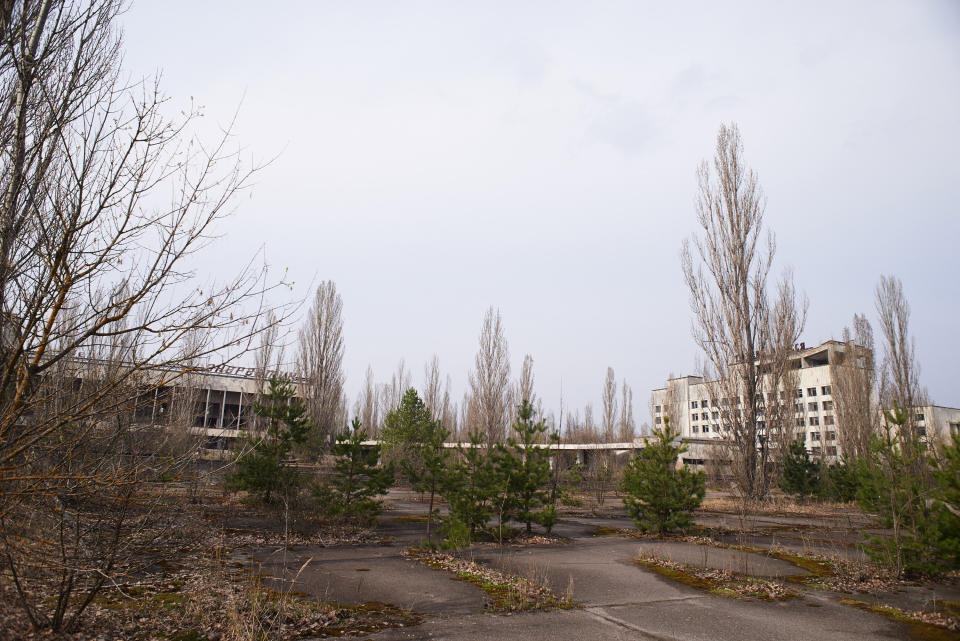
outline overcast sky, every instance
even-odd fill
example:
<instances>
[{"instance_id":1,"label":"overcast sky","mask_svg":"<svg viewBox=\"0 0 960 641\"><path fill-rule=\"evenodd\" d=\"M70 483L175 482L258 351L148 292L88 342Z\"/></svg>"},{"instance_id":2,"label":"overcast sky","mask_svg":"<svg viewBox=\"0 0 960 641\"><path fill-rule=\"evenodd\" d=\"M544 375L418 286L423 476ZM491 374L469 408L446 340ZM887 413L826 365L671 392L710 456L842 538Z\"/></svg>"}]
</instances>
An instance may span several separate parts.
<instances>
[{"instance_id":1,"label":"overcast sky","mask_svg":"<svg viewBox=\"0 0 960 641\"><path fill-rule=\"evenodd\" d=\"M160 73L172 106L186 105L191 95L205 107L207 128L226 122L239 107L236 135L249 156L275 159L225 226L220 248L208 252L211 273L229 269L264 246L274 273L287 268L301 297L310 281L335 280L344 302L348 391L353 401L368 363L383 382L403 357L420 384L424 362L437 353L458 397L464 392L485 309L492 305L502 313L516 376L524 353L534 357L538 392L548 407L567 406L599 405L602 382L608 365L633 386L638 423L648 420L648 394L670 374L695 373L698 356L679 259L680 243L694 231L695 169L711 154L720 122L739 123L748 162L758 173L768 199L766 223L777 234L777 270L789 266L810 301L806 345L837 337L856 311L875 317L872 292L881 273L898 274L909 300L924 383L937 403L960 407L960 283L957 272L960 232L960 1L672 2L238 2L140 0L123 16L127 70L137 75Z\"/></svg>"}]
</instances>

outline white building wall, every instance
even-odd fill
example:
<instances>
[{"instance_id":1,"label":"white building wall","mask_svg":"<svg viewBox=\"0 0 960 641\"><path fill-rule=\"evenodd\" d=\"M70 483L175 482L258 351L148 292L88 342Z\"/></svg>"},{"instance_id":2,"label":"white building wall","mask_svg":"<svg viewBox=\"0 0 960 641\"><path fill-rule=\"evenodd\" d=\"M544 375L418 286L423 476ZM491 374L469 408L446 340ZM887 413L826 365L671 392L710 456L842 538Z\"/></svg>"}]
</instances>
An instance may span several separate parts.
<instances>
[{"instance_id":1,"label":"white building wall","mask_svg":"<svg viewBox=\"0 0 960 641\"><path fill-rule=\"evenodd\" d=\"M837 439L838 431L833 405L831 369L827 361L844 344L828 341L818 346L798 351L796 356L802 366L798 370L798 388L793 391L796 410L794 417L796 430L803 435L808 451L829 461L837 460L842 453ZM653 423L655 427L661 427L664 416L670 412L666 406L670 397L682 402L670 417L671 424L681 429L681 437L701 443L720 438L721 425L719 400L710 397L711 384L696 376L687 376L668 380L668 387L652 390ZM946 440L952 432L960 433L960 409L932 405L916 408L918 425L925 428L927 439Z\"/></svg>"}]
</instances>

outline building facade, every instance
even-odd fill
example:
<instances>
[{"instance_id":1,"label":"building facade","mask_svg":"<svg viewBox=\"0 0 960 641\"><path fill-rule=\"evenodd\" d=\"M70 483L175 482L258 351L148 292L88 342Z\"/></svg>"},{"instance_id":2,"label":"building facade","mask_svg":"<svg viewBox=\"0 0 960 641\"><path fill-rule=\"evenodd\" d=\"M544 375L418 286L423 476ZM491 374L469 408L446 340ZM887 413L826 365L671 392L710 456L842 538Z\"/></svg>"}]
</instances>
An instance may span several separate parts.
<instances>
[{"instance_id":1,"label":"building facade","mask_svg":"<svg viewBox=\"0 0 960 641\"><path fill-rule=\"evenodd\" d=\"M795 390L779 390L780 394L792 394L794 401L792 421L795 437L803 439L811 455L831 461L837 460L842 454L838 437L839 426L834 408L833 391L834 387L832 363L848 349L847 344L836 341L829 341L810 349L801 344L790 359ZM668 380L666 387L653 390L651 401L654 426L661 427L665 416L669 416L671 424L691 446L687 462L699 463L710 457L711 443L723 437L723 404L727 399L714 398L718 386L715 381L706 381L700 376L685 376ZM951 433L960 433L960 409L931 405L915 408L917 424L928 439L947 439ZM875 393L871 396L871 404L880 412ZM740 399L734 399L730 402L740 403Z\"/></svg>"}]
</instances>

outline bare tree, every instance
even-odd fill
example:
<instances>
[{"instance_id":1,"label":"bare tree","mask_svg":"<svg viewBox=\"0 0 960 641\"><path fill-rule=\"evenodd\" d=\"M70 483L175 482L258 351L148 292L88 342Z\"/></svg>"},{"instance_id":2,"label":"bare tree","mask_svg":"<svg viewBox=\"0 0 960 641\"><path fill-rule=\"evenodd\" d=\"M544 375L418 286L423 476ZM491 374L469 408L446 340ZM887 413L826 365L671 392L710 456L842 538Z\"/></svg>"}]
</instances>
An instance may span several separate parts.
<instances>
[{"instance_id":1,"label":"bare tree","mask_svg":"<svg viewBox=\"0 0 960 641\"><path fill-rule=\"evenodd\" d=\"M231 129L211 145L191 137L192 121L201 115L199 106L189 107L180 121L166 118L165 100L155 82L131 83L122 72L120 31L114 25L124 3L113 0L82 2L24 0L0 4L0 345L0 572L16 586L21 608L35 628L72 629L105 583L115 580L122 560L129 560L166 489L145 484L179 470L193 458L189 451L171 457L167 430L154 427L154 400L186 375L209 363L221 364L242 356L263 327L264 271L250 261L226 282L198 278L196 258L220 231L219 225L252 173L230 149ZM37 598L49 585L55 585L53 599Z\"/></svg>"},{"instance_id":2,"label":"bare tree","mask_svg":"<svg viewBox=\"0 0 960 641\"><path fill-rule=\"evenodd\" d=\"M801 333L805 312L799 310L797 302L800 297L795 290L789 270L778 286L778 294L770 314L768 344L773 346L764 348L759 370L761 376L758 394L758 437L761 441L761 454L766 454L766 466L778 477L791 442L798 438L805 438L805 428L797 424L798 414L803 415L802 407L797 409L795 395L800 383L799 371L801 363L792 346ZM805 311L806 304L805 300L802 304Z\"/></svg>"},{"instance_id":3,"label":"bare tree","mask_svg":"<svg viewBox=\"0 0 960 641\"><path fill-rule=\"evenodd\" d=\"M709 361L704 377L714 381L711 394L720 403L722 446L725 458L731 461L731 471L742 494L751 500L764 497L777 471L770 469L769 433L762 417L772 406L792 399L780 399L781 374L770 370L790 361L789 352L797 342L805 320L805 302L798 303L789 274L783 277L775 303L770 300L769 277L775 250L773 233L762 234L765 200L755 173L744 166L742 142L736 125L720 126L712 169L704 161L698 171L697 215L701 233L683 245L682 264L695 319L693 335Z\"/></svg>"},{"instance_id":4,"label":"bare tree","mask_svg":"<svg viewBox=\"0 0 960 641\"><path fill-rule=\"evenodd\" d=\"M600 435L597 430L597 426L593 419L593 403L587 403L583 408L583 416L581 416L579 409L572 414L567 414L567 427L571 442L578 443L597 443L600 439Z\"/></svg>"},{"instance_id":5,"label":"bare tree","mask_svg":"<svg viewBox=\"0 0 960 641\"><path fill-rule=\"evenodd\" d=\"M422 389L422 396L424 404L430 409L432 414L439 408L442 396L442 390L441 375L438 356L434 355L430 361L424 367L424 383ZM436 420L438 417L435 415L432 417Z\"/></svg>"},{"instance_id":6,"label":"bare tree","mask_svg":"<svg viewBox=\"0 0 960 641\"><path fill-rule=\"evenodd\" d=\"M534 391L534 383L533 360L531 355L527 354L524 357L521 369L518 391L519 402L526 400L536 407L537 404L536 395Z\"/></svg>"},{"instance_id":7,"label":"bare tree","mask_svg":"<svg viewBox=\"0 0 960 641\"><path fill-rule=\"evenodd\" d=\"M322 281L316 290L314 300L299 336L299 350L297 356L300 389L316 430L309 440L309 448L314 455L330 443L332 437L347 424L343 422L344 406L342 401L344 380L343 364L344 346L343 335L342 300L333 281Z\"/></svg>"},{"instance_id":8,"label":"bare tree","mask_svg":"<svg viewBox=\"0 0 960 641\"><path fill-rule=\"evenodd\" d=\"M618 412L617 401L617 387L613 368L608 366L602 392L602 437L605 442L613 442L614 438Z\"/></svg>"},{"instance_id":9,"label":"bare tree","mask_svg":"<svg viewBox=\"0 0 960 641\"><path fill-rule=\"evenodd\" d=\"M864 459L869 456L871 437L876 431L878 417L875 399L876 387L876 373L874 361L874 342L872 328L865 315L854 314L853 329L845 328L843 332L843 349L838 351L830 363L834 411L839 443L844 457L849 461Z\"/></svg>"},{"instance_id":10,"label":"bare tree","mask_svg":"<svg viewBox=\"0 0 960 641\"><path fill-rule=\"evenodd\" d=\"M399 406L404 392L412 386L411 381L411 373L406 369L405 359L401 358L398 363L396 371L392 374L390 382L381 386L380 396L380 416L384 417Z\"/></svg>"},{"instance_id":11,"label":"bare tree","mask_svg":"<svg viewBox=\"0 0 960 641\"><path fill-rule=\"evenodd\" d=\"M266 392L268 383L271 377L277 376L282 370L282 366L285 350L280 338L280 326L275 313L271 310L267 312L267 322L265 330L260 334L258 347L254 352L254 377L257 401L262 400L262 395ZM254 413L250 416L250 427L252 431L259 432L266 429L266 420ZM242 447L247 445L238 439L237 444Z\"/></svg>"},{"instance_id":12,"label":"bare tree","mask_svg":"<svg viewBox=\"0 0 960 641\"><path fill-rule=\"evenodd\" d=\"M368 366L365 376L364 385L360 393L356 404L354 414L360 417L361 423L371 437L375 438L379 435L380 421L379 387L376 384L372 367Z\"/></svg>"},{"instance_id":13,"label":"bare tree","mask_svg":"<svg viewBox=\"0 0 960 641\"><path fill-rule=\"evenodd\" d=\"M622 385L620 407L620 416L618 424L618 433L617 440L620 442L631 442L635 437L636 428L633 413L633 393L631 388L624 379Z\"/></svg>"},{"instance_id":14,"label":"bare tree","mask_svg":"<svg viewBox=\"0 0 960 641\"><path fill-rule=\"evenodd\" d=\"M475 424L470 427L480 429L486 437L488 447L503 440L510 416L512 401L511 396L509 350L504 334L500 314L491 307L486 312L479 340L479 348L475 358L474 370L469 374L469 383L472 402L475 408Z\"/></svg>"},{"instance_id":15,"label":"bare tree","mask_svg":"<svg viewBox=\"0 0 960 641\"><path fill-rule=\"evenodd\" d=\"M913 430L917 429L915 408L926 403L926 394L919 384L920 367L916 357L915 342L909 331L910 307L904 296L901 282L896 276L882 276L876 290L876 307L882 335L883 357L880 370L880 403L885 408L890 408L895 401L902 409L909 410L904 429Z\"/></svg>"},{"instance_id":16,"label":"bare tree","mask_svg":"<svg viewBox=\"0 0 960 641\"><path fill-rule=\"evenodd\" d=\"M451 382L449 376L442 382L438 355L434 355L424 368L424 383L422 393L424 404L430 409L432 418L438 421L452 434L456 434L457 414L455 404L451 402L450 393Z\"/></svg>"}]
</instances>

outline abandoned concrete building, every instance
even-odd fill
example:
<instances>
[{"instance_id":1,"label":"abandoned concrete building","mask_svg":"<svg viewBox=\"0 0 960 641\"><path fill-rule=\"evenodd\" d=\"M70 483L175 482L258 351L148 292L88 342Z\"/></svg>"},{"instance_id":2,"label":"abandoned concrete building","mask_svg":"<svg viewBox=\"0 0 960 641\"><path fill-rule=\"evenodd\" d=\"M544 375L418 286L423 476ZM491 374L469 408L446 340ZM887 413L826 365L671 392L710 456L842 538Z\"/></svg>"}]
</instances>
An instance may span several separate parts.
<instances>
[{"instance_id":1,"label":"abandoned concrete building","mask_svg":"<svg viewBox=\"0 0 960 641\"><path fill-rule=\"evenodd\" d=\"M810 348L800 344L790 358L795 390L778 389L779 395L792 395L794 404L793 421L796 436L803 439L812 456L830 461L838 460L842 453L837 435L842 426L838 425L833 396L835 369L830 366L851 347L845 343L831 340ZM665 416L669 416L672 425L688 443L689 450L684 458L686 463L701 464L715 455L717 441L724 436L723 417L727 402L738 407L743 398L723 399L717 381L708 381L700 376L684 376L668 380L666 387L652 390L651 402L654 426L661 425ZM953 432L960 432L960 409L931 405L912 407L917 424L928 439L945 439ZM878 417L882 414L874 392L870 401ZM767 427L758 421L759 433Z\"/></svg>"}]
</instances>

